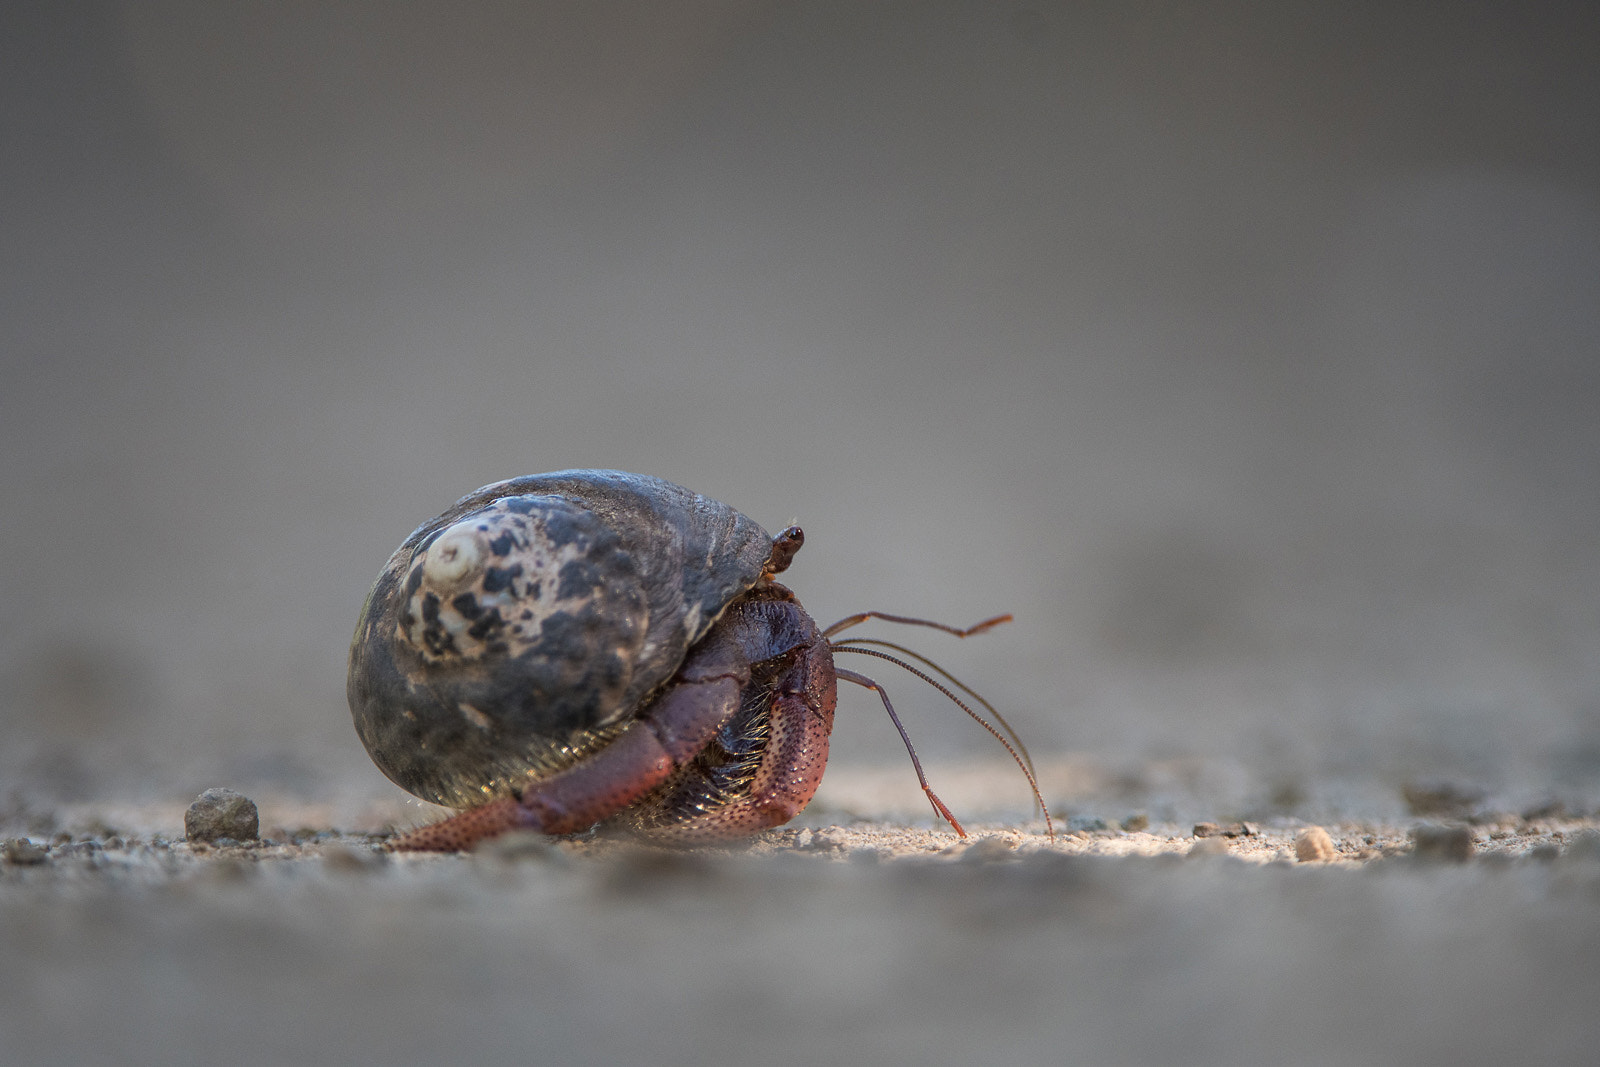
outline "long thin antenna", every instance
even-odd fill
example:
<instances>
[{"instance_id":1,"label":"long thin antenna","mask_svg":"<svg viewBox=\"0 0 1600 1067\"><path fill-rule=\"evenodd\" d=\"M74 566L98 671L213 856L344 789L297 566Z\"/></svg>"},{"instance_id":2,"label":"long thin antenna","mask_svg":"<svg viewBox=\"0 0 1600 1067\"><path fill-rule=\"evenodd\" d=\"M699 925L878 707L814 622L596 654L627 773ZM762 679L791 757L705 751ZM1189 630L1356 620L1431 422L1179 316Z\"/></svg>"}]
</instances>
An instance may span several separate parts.
<instances>
[{"instance_id":1,"label":"long thin antenna","mask_svg":"<svg viewBox=\"0 0 1600 1067\"><path fill-rule=\"evenodd\" d=\"M830 637L839 632L869 619L873 619L907 625L917 625L939 630L961 638L981 633L993 627L1013 620L1013 615L1009 613L989 618L965 629L927 619L903 616L873 611L867 611L848 616L834 623L823 631L824 637Z\"/></svg>"},{"instance_id":2,"label":"long thin antenna","mask_svg":"<svg viewBox=\"0 0 1600 1067\"><path fill-rule=\"evenodd\" d=\"M912 743L883 688L870 677L835 667L836 677L870 689L878 693L890 718L905 744L919 782L937 814L949 823L961 838L966 838L966 833L949 809L934 792L928 782Z\"/></svg>"},{"instance_id":3,"label":"long thin antenna","mask_svg":"<svg viewBox=\"0 0 1600 1067\"><path fill-rule=\"evenodd\" d=\"M1036 773L1031 756L1024 742L1001 713L984 697L932 659L904 646L885 640L870 638L848 638L831 644L835 650L848 646L869 645L887 648L914 659L935 671L978 703L990 714L1016 746L1022 757L1029 772Z\"/></svg>"},{"instance_id":4,"label":"long thin antenna","mask_svg":"<svg viewBox=\"0 0 1600 1067\"><path fill-rule=\"evenodd\" d=\"M908 663L876 649L859 647L854 643L840 642L832 646L835 652L849 652L876 657L898 665L938 690L965 712L1001 744L1023 772L1028 781L1035 801L1043 815L1049 837L1053 839L1053 822L1039 790L1036 778L1031 768L1011 742L990 723L937 680ZM878 692L910 752L920 783L937 810L947 818L964 838L964 833L929 787L909 738L880 686L869 678L836 668L837 675ZM893 618L865 612L863 617Z\"/></svg>"}]
</instances>

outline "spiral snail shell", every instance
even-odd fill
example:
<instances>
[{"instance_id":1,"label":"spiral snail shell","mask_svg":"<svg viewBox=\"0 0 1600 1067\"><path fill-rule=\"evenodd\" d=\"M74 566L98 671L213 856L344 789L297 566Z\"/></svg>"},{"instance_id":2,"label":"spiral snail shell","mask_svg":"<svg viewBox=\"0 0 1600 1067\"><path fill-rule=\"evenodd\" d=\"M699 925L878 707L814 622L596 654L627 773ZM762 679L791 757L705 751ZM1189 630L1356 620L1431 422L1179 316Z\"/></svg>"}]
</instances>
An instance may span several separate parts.
<instances>
[{"instance_id":1,"label":"spiral snail shell","mask_svg":"<svg viewBox=\"0 0 1600 1067\"><path fill-rule=\"evenodd\" d=\"M567 767L610 739L671 676L732 600L756 585L772 555L773 538L737 510L662 479L618 471L572 470L499 481L469 494L413 532L390 558L367 598L351 649L348 695L357 731L379 768L404 790L435 803L460 808L506 792L528 778Z\"/></svg>"},{"instance_id":2,"label":"spiral snail shell","mask_svg":"<svg viewBox=\"0 0 1600 1067\"><path fill-rule=\"evenodd\" d=\"M391 847L452 851L518 827L558 835L609 822L664 842L695 843L745 835L785 823L809 803L825 770L839 678L876 690L897 727L901 726L880 686L868 677L836 668L832 654L846 650L892 660L943 690L1008 748L1041 799L1019 740L989 707L1016 747L942 685L864 639L830 640L831 635L868 618L929 626L965 637L1010 618L1002 615L966 629L867 611L822 631L775 576L786 569L805 538L797 526L773 536L733 508L661 479L611 470L571 470L499 481L468 495L412 533L390 558L365 601L351 648L347 695L357 732L383 774L415 796L463 811L398 837ZM960 834L962 828L929 786L911 749L920 784L937 813Z\"/></svg>"}]
</instances>

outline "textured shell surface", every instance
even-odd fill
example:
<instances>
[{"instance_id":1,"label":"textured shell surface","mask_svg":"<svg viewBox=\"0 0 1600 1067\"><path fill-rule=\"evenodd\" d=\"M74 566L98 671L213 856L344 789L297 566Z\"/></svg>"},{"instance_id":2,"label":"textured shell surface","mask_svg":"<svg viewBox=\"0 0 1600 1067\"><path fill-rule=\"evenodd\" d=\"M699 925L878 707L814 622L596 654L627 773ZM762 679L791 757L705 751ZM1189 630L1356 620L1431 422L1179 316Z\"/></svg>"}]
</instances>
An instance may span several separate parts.
<instances>
[{"instance_id":1,"label":"textured shell surface","mask_svg":"<svg viewBox=\"0 0 1600 1067\"><path fill-rule=\"evenodd\" d=\"M511 479L480 488L413 532L388 561L366 601L351 649L348 696L357 731L379 768L404 789L433 802L465 807L562 768L610 740L663 685L731 601L755 585L771 555L771 538L760 526L731 507L660 479L618 471L574 470Z\"/></svg>"}]
</instances>

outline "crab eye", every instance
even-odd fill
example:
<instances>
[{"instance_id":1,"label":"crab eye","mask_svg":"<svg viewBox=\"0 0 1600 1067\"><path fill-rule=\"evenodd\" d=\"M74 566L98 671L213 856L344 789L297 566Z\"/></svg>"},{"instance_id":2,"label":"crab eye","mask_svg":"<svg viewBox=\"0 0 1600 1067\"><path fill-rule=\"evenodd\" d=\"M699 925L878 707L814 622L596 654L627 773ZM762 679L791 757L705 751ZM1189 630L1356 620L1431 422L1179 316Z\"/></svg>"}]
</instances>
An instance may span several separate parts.
<instances>
[{"instance_id":1,"label":"crab eye","mask_svg":"<svg viewBox=\"0 0 1600 1067\"><path fill-rule=\"evenodd\" d=\"M790 526L773 538L770 560L768 564L768 572L773 574L780 573L786 569L804 542L804 533L799 526Z\"/></svg>"}]
</instances>

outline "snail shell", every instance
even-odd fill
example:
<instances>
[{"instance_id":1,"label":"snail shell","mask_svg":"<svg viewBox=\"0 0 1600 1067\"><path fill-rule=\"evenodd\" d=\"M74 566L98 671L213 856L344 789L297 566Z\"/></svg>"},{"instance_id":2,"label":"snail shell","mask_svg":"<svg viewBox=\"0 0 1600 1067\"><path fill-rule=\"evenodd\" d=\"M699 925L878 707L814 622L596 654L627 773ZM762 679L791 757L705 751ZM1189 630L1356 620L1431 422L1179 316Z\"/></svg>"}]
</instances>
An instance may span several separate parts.
<instances>
[{"instance_id":1,"label":"snail shell","mask_svg":"<svg viewBox=\"0 0 1600 1067\"><path fill-rule=\"evenodd\" d=\"M432 802L464 808L570 765L609 742L653 697L732 600L756 585L772 555L772 538L758 524L734 509L664 480L619 471L574 470L510 479L479 489L412 533L389 560L366 600L351 648L348 696L357 732L380 769L401 788Z\"/></svg>"}]
</instances>

